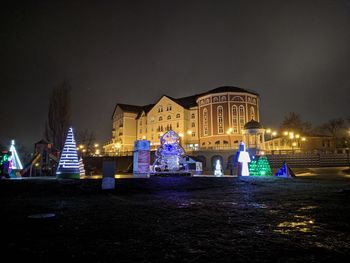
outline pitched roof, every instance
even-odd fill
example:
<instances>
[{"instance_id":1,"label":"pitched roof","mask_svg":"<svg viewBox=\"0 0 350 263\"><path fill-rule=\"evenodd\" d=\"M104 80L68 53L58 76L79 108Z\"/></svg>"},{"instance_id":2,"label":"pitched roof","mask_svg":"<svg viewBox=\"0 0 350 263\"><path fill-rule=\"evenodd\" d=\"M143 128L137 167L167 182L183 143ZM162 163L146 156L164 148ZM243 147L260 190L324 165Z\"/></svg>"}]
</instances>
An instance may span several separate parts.
<instances>
[{"instance_id":1,"label":"pitched roof","mask_svg":"<svg viewBox=\"0 0 350 263\"><path fill-rule=\"evenodd\" d=\"M113 112L113 116L118 105L124 111L138 113L137 118L141 117L142 112L148 113L158 102L163 96L165 96L177 103L183 107L189 109L189 108L197 106L197 99L202 96L215 93L235 92L248 93L253 94L259 96L259 94L255 92L244 89L238 87L230 86L223 86L208 91L203 93L197 94L191 96L179 98L176 99L166 95L161 96L160 98L156 103L143 106L139 106L126 104L117 104Z\"/></svg>"},{"instance_id":2,"label":"pitched roof","mask_svg":"<svg viewBox=\"0 0 350 263\"><path fill-rule=\"evenodd\" d=\"M238 92L247 93L253 94L259 96L259 94L253 91L248 90L233 86L223 86L216 88L204 93L198 95L201 96L214 93L234 92Z\"/></svg>"}]
</instances>

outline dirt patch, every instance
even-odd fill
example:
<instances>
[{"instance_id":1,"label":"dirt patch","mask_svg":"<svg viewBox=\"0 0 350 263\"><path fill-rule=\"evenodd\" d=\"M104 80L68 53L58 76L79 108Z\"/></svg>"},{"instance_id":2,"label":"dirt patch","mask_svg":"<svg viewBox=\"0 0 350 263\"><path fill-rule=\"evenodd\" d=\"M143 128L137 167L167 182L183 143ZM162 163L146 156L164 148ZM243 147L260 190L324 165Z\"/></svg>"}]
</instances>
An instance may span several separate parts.
<instances>
[{"instance_id":1,"label":"dirt patch","mask_svg":"<svg viewBox=\"0 0 350 263\"><path fill-rule=\"evenodd\" d=\"M345 177L305 177L292 180L276 178L179 178L117 179L115 191L102 192L100 180L32 180L0 181L0 207L2 215L1 244L3 255L10 255L14 258L21 257L45 260L60 259L77 261L81 260L97 262L269 262L322 262L342 260L349 256L350 232L350 180ZM39 214L54 214L54 217L37 219L27 217Z\"/></svg>"}]
</instances>

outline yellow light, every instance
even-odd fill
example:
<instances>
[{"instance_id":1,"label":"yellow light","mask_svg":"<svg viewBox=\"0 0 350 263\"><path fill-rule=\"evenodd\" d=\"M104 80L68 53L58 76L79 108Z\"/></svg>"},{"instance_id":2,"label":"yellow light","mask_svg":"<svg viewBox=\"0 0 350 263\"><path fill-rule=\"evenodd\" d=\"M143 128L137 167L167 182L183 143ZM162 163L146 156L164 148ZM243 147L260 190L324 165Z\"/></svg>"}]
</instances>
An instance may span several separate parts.
<instances>
[{"instance_id":1,"label":"yellow light","mask_svg":"<svg viewBox=\"0 0 350 263\"><path fill-rule=\"evenodd\" d=\"M187 132L188 135L191 135L192 133L191 129L190 131L189 129Z\"/></svg>"},{"instance_id":2,"label":"yellow light","mask_svg":"<svg viewBox=\"0 0 350 263\"><path fill-rule=\"evenodd\" d=\"M39 163L36 163L35 166L39 166Z\"/></svg>"},{"instance_id":3,"label":"yellow light","mask_svg":"<svg viewBox=\"0 0 350 263\"><path fill-rule=\"evenodd\" d=\"M182 137L183 137L183 133L179 133L179 136Z\"/></svg>"},{"instance_id":4,"label":"yellow light","mask_svg":"<svg viewBox=\"0 0 350 263\"><path fill-rule=\"evenodd\" d=\"M84 148L84 145L80 144L82 145L79 145L79 148L82 148L80 149Z\"/></svg>"},{"instance_id":5,"label":"yellow light","mask_svg":"<svg viewBox=\"0 0 350 263\"><path fill-rule=\"evenodd\" d=\"M83 149L83 152L86 152L86 149Z\"/></svg>"},{"instance_id":6,"label":"yellow light","mask_svg":"<svg viewBox=\"0 0 350 263\"><path fill-rule=\"evenodd\" d=\"M146 139L146 138L145 134L143 137L142 135L142 139Z\"/></svg>"},{"instance_id":7,"label":"yellow light","mask_svg":"<svg viewBox=\"0 0 350 263\"><path fill-rule=\"evenodd\" d=\"M266 132L267 133L271 133L271 129L267 129Z\"/></svg>"},{"instance_id":8,"label":"yellow light","mask_svg":"<svg viewBox=\"0 0 350 263\"><path fill-rule=\"evenodd\" d=\"M229 132L232 132L233 130L233 128L229 128Z\"/></svg>"},{"instance_id":9,"label":"yellow light","mask_svg":"<svg viewBox=\"0 0 350 263\"><path fill-rule=\"evenodd\" d=\"M262 150L261 155L265 155L265 152L263 151Z\"/></svg>"},{"instance_id":10,"label":"yellow light","mask_svg":"<svg viewBox=\"0 0 350 263\"><path fill-rule=\"evenodd\" d=\"M276 130L275 132L274 130L272 133L273 136L276 136L277 134Z\"/></svg>"},{"instance_id":11,"label":"yellow light","mask_svg":"<svg viewBox=\"0 0 350 263\"><path fill-rule=\"evenodd\" d=\"M160 136L163 136L163 133L160 133Z\"/></svg>"},{"instance_id":12,"label":"yellow light","mask_svg":"<svg viewBox=\"0 0 350 263\"><path fill-rule=\"evenodd\" d=\"M298 145L294 142L291 144L294 146Z\"/></svg>"},{"instance_id":13,"label":"yellow light","mask_svg":"<svg viewBox=\"0 0 350 263\"><path fill-rule=\"evenodd\" d=\"M288 131L286 131L283 133L286 137L288 135Z\"/></svg>"},{"instance_id":14,"label":"yellow light","mask_svg":"<svg viewBox=\"0 0 350 263\"><path fill-rule=\"evenodd\" d=\"M118 148L122 147L120 146L122 145L118 142L119 143L116 143L115 147Z\"/></svg>"},{"instance_id":15,"label":"yellow light","mask_svg":"<svg viewBox=\"0 0 350 263\"><path fill-rule=\"evenodd\" d=\"M293 133L290 133L290 139L293 139L294 137Z\"/></svg>"},{"instance_id":16,"label":"yellow light","mask_svg":"<svg viewBox=\"0 0 350 263\"><path fill-rule=\"evenodd\" d=\"M302 141L306 141L306 138L304 137L302 137Z\"/></svg>"},{"instance_id":17,"label":"yellow light","mask_svg":"<svg viewBox=\"0 0 350 263\"><path fill-rule=\"evenodd\" d=\"M77 150L81 149L77 147L76 150Z\"/></svg>"},{"instance_id":18,"label":"yellow light","mask_svg":"<svg viewBox=\"0 0 350 263\"><path fill-rule=\"evenodd\" d=\"M96 143L94 146L94 147L98 147L100 145Z\"/></svg>"},{"instance_id":19,"label":"yellow light","mask_svg":"<svg viewBox=\"0 0 350 263\"><path fill-rule=\"evenodd\" d=\"M298 134L296 134L295 137L298 138L301 136Z\"/></svg>"}]
</instances>

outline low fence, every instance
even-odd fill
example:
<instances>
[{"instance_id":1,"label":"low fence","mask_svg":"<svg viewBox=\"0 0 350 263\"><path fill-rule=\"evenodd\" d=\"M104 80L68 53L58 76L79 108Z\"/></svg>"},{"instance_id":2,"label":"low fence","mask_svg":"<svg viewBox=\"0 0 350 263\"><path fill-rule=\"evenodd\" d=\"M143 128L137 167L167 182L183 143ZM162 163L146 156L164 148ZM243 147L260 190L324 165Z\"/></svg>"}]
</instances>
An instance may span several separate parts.
<instances>
[{"instance_id":1,"label":"low fence","mask_svg":"<svg viewBox=\"0 0 350 263\"><path fill-rule=\"evenodd\" d=\"M297 153L299 154L270 155L266 155L272 167L278 167L282 165L285 160L291 167L328 167L345 166L349 166L349 156L346 154L309 154Z\"/></svg>"}]
</instances>

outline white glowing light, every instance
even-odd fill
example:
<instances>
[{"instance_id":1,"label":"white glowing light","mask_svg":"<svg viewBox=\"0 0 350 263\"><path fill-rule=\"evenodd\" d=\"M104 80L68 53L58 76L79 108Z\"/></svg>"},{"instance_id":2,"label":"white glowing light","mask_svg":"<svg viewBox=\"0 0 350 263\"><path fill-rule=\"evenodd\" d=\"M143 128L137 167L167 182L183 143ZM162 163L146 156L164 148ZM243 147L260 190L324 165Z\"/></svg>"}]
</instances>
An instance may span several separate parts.
<instances>
[{"instance_id":1,"label":"white glowing light","mask_svg":"<svg viewBox=\"0 0 350 263\"><path fill-rule=\"evenodd\" d=\"M238 158L238 162L241 163L242 168L241 171L241 176L249 176L249 170L248 163L252 161L251 160L248 152L246 152L245 145L242 141L240 144L240 149Z\"/></svg>"},{"instance_id":2,"label":"white glowing light","mask_svg":"<svg viewBox=\"0 0 350 263\"><path fill-rule=\"evenodd\" d=\"M12 169L23 169L23 167L16 150L15 147L15 141L13 140L12 139L11 144L9 151L10 150L12 154L11 158L12 162Z\"/></svg>"}]
</instances>

